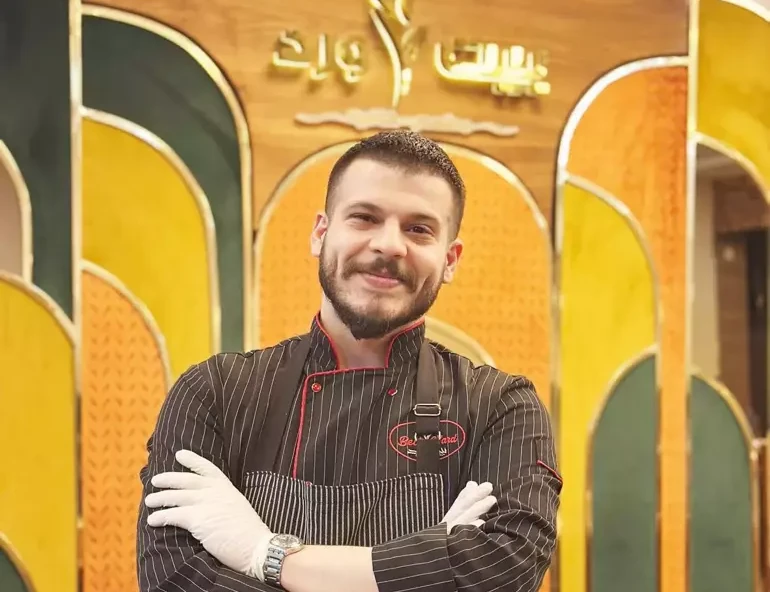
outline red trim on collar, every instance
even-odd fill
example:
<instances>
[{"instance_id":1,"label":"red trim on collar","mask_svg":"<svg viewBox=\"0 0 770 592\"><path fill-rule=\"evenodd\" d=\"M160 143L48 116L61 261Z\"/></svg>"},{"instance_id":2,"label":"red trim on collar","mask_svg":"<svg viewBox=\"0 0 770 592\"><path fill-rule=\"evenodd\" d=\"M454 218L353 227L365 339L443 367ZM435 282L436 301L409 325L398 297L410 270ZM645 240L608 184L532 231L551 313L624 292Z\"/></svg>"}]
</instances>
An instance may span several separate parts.
<instances>
[{"instance_id":1,"label":"red trim on collar","mask_svg":"<svg viewBox=\"0 0 770 592\"><path fill-rule=\"evenodd\" d=\"M426 322L423 318L410 325L407 326L396 333L391 337L386 353L385 366L381 368L375 367L370 367L348 368L347 371L360 370L372 370L385 368L389 367L392 349L397 338L422 325ZM335 364L338 369L340 367L339 356L333 340L326 331L321 321L319 311L315 316L314 320L320 330L326 337L329 343L335 358Z\"/></svg>"}]
</instances>

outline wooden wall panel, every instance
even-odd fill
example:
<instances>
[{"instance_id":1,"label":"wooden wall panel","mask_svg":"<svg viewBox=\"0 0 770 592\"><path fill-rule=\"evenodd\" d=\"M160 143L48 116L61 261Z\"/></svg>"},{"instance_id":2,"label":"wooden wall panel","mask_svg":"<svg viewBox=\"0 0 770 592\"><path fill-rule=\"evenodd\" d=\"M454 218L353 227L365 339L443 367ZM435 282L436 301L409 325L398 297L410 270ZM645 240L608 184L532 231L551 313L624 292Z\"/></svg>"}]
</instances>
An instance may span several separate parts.
<instances>
[{"instance_id":1,"label":"wooden wall panel","mask_svg":"<svg viewBox=\"0 0 770 592\"><path fill-rule=\"evenodd\" d=\"M520 134L505 139L478 133L462 139L462 143L501 160L525 181L549 220L556 145L564 122L579 96L600 75L621 63L654 55L684 54L687 48L687 4L680 0L631 0L611 3L606 0L561 1L537 4L524 0L491 0L485 5L452 0L428 2L410 2L412 24L427 27L425 42L416 63L411 93L400 102L399 113L407 114L452 112L459 116L520 126ZM285 171L308 154L324 146L369 134L345 127L327 126L303 129L292 121L296 113L389 106L391 94L391 66L368 16L366 0L339 0L335 2L263 0L122 0L100 0L100 4L137 12L179 29L201 45L223 68L242 100L251 131L253 145L255 218ZM474 90L448 85L440 80L433 66L433 43L450 41L453 36L479 41L521 45L550 52L552 94L537 101L499 101L486 90ZM365 41L371 69L356 89L351 92L332 78L310 91L305 74L295 77L271 74L270 56L279 33L285 29L296 29L312 40L320 34L339 35L358 32ZM441 140L457 141L457 136L431 134Z\"/></svg>"}]
</instances>

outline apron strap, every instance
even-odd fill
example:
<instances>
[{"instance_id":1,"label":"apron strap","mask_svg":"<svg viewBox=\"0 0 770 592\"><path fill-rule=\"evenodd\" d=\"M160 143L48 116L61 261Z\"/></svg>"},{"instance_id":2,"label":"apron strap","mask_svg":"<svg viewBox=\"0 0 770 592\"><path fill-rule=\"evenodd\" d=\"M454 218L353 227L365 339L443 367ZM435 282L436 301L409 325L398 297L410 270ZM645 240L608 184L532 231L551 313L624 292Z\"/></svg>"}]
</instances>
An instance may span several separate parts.
<instances>
[{"instance_id":1,"label":"apron strap","mask_svg":"<svg viewBox=\"0 0 770 592\"><path fill-rule=\"evenodd\" d=\"M292 405L301 385L305 364L311 348L310 334L302 336L287 362L276 372L273 389L267 405L267 412L261 433L254 439L246 455L246 465L258 471L277 472L278 455L288 429ZM439 402L438 382L435 361L432 350L426 338L420 348L415 388L416 392L416 403L412 411L416 418L417 443L416 448L416 471L422 473L439 474L440 442L439 438L441 409Z\"/></svg>"},{"instance_id":2,"label":"apron strap","mask_svg":"<svg viewBox=\"0 0 770 592\"><path fill-rule=\"evenodd\" d=\"M416 382L417 401L412 411L416 417L416 433L417 437L416 450L416 470L420 473L439 474L440 444L440 418L442 410L439 401L438 382L435 361L432 350L426 338L421 345L419 357Z\"/></svg>"},{"instance_id":3,"label":"apron strap","mask_svg":"<svg viewBox=\"0 0 770 592\"><path fill-rule=\"evenodd\" d=\"M272 472L277 471L277 465L280 448L285 436L286 431L289 427L289 420L294 399L299 390L304 370L305 363L311 348L310 334L302 336L299 345L295 347L286 363L276 373L274 380L274 387L269 398L266 416L263 429L258 438L253 438L252 450L248 451L251 462L251 466L255 466L256 470Z\"/></svg>"}]
</instances>

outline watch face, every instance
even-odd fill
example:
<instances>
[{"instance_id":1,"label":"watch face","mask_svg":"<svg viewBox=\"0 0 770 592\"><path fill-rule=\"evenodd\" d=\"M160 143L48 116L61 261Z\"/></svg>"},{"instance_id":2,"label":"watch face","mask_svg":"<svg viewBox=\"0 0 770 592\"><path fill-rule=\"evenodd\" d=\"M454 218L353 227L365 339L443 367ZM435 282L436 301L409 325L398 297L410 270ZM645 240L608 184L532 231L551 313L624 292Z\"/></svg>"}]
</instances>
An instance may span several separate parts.
<instances>
[{"instance_id":1,"label":"watch face","mask_svg":"<svg viewBox=\"0 0 770 592\"><path fill-rule=\"evenodd\" d=\"M301 540L297 537L292 535L284 534L280 534L275 536L274 536L271 542L276 546L286 549L296 548L302 546Z\"/></svg>"}]
</instances>

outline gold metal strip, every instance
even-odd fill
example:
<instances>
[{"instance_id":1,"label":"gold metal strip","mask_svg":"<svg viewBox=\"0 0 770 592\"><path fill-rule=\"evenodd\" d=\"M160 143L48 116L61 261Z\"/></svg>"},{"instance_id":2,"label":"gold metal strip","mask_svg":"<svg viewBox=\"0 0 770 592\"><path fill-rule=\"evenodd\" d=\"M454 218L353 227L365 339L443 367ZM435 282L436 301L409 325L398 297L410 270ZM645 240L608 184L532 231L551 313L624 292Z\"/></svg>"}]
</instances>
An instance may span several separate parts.
<instances>
[{"instance_id":1,"label":"gold metal strip","mask_svg":"<svg viewBox=\"0 0 770 592\"><path fill-rule=\"evenodd\" d=\"M760 443L756 438L750 423L742 407L730 390L722 383L715 379L706 376L696 370L692 377L697 377L714 389L722 399L734 417L744 438L749 457L751 489L752 525L752 545L753 549L752 558L753 587L756 592L761 592L761 570L760 565L761 561L760 538L760 499L761 491L759 475L759 449Z\"/></svg>"},{"instance_id":2,"label":"gold metal strip","mask_svg":"<svg viewBox=\"0 0 770 592\"><path fill-rule=\"evenodd\" d=\"M563 203L563 189L568 177L567 166L571 148L571 143L578 125L589 108L605 89L615 82L634 73L656 68L687 67L691 61L687 56L659 56L626 63L604 74L582 95L570 114L559 142L557 153L554 212L554 239L555 247L553 269L553 318L558 328L561 317L561 273L564 232L564 220L561 211ZM659 522L656 524L658 579L659 586L662 590L661 550L662 536ZM662 474L660 450L658 445L658 513L660 513L662 497L661 492ZM661 364L656 364L656 385L661 393ZM656 335L660 336L662 331L661 327L656 327ZM662 304L659 299L656 304L658 310L662 309ZM559 335L556 343L561 357ZM687 578L687 568L685 568L685 581ZM661 324L663 315L658 315ZM690 331L686 326L685 331ZM561 379L557 376L557 382Z\"/></svg>"},{"instance_id":3,"label":"gold metal strip","mask_svg":"<svg viewBox=\"0 0 770 592\"><path fill-rule=\"evenodd\" d=\"M27 570L26 566L20 555L13 546L10 541L4 533L0 530L0 548L7 556L19 574L24 585L28 592L36 592L36 588L33 583L31 576Z\"/></svg>"},{"instance_id":4,"label":"gold metal strip","mask_svg":"<svg viewBox=\"0 0 770 592\"><path fill-rule=\"evenodd\" d=\"M22 173L10 150L4 142L0 139L0 166L4 166L12 182L19 205L21 220L21 231L22 277L30 283L32 279L34 258L33 245L32 207L28 188Z\"/></svg>"},{"instance_id":5,"label":"gold metal strip","mask_svg":"<svg viewBox=\"0 0 770 592\"><path fill-rule=\"evenodd\" d=\"M659 356L659 344L654 344L647 347L621 365L609 381L603 397L596 410L594 418L590 423L588 429L586 481L585 509L586 515L586 555L587 559L586 572L586 592L591 592L591 551L593 543L593 472L594 468L593 461L593 456L596 430L604 411L618 384L622 380L639 364L648 358ZM656 512L656 525L660 519L660 503L658 500ZM660 384L655 385L656 395L660 400ZM656 360L656 378L659 373L657 368L658 364ZM656 422L656 431L659 431L659 422Z\"/></svg>"},{"instance_id":6,"label":"gold metal strip","mask_svg":"<svg viewBox=\"0 0 770 592\"><path fill-rule=\"evenodd\" d=\"M692 139L697 143L706 146L720 153L738 163L752 179L757 186L762 192L766 202L770 205L770 180L766 181L762 176L754 163L747 158L739 151L723 141L716 139L701 132L695 131Z\"/></svg>"},{"instance_id":7,"label":"gold metal strip","mask_svg":"<svg viewBox=\"0 0 770 592\"><path fill-rule=\"evenodd\" d=\"M685 234L685 295L687 304L685 308L685 344L684 359L686 375L686 435L686 487L684 520L683 581L684 589L689 591L690 585L691 561L690 557L691 535L691 514L689 506L689 488L692 481L692 457L691 434L692 415L691 378L693 367L692 341L694 286L695 281L694 264L695 255L697 171L697 142L694 138L698 117L698 92L699 44L700 32L699 28L700 4L699 0L689 0L688 35L689 55L690 63L688 69L688 93L687 124L685 210L686 221ZM661 592L674 592L668 589Z\"/></svg>"},{"instance_id":8,"label":"gold metal strip","mask_svg":"<svg viewBox=\"0 0 770 592\"><path fill-rule=\"evenodd\" d=\"M770 21L770 8L765 6L754 0L720 0L723 2L734 5L753 13L769 23Z\"/></svg>"},{"instance_id":9,"label":"gold metal strip","mask_svg":"<svg viewBox=\"0 0 770 592\"><path fill-rule=\"evenodd\" d=\"M107 270L88 260L81 260L81 270L98 278L113 288L130 303L142 318L148 330L154 339L162 362L165 382L164 386L166 391L172 386L171 364L165 339L151 312L144 303L135 296L125 285L121 280Z\"/></svg>"},{"instance_id":10,"label":"gold metal strip","mask_svg":"<svg viewBox=\"0 0 770 592\"><path fill-rule=\"evenodd\" d=\"M182 160L171 147L158 137L139 125L115 115L84 107L82 111L82 118L115 128L136 138L153 148L166 159L169 163L181 176L194 198L203 222L207 246L207 259L209 275L209 293L211 304L212 351L219 352L221 345L221 311L219 293L216 232L212 213L206 196L195 178Z\"/></svg>"},{"instance_id":11,"label":"gold metal strip","mask_svg":"<svg viewBox=\"0 0 770 592\"><path fill-rule=\"evenodd\" d=\"M76 473L77 527L77 564L79 574L83 567L83 532L84 528L82 494L81 437L82 351L82 293L80 267L82 252L82 121L81 115L82 101L82 25L81 0L69 0L69 49L70 83L70 143L71 187L70 200L71 220L70 224L72 248L71 254L72 312L76 341L74 350L75 368L75 448L74 464Z\"/></svg>"},{"instance_id":12,"label":"gold metal strip","mask_svg":"<svg viewBox=\"0 0 770 592\"><path fill-rule=\"evenodd\" d=\"M122 10L84 3L81 10L84 15L106 19L137 27L157 35L176 45L190 55L202 68L220 90L232 114L238 139L241 170L243 255L244 305L244 350L252 349L256 343L252 330L255 325L253 317L254 305L253 288L255 284L252 274L253 264L251 260L252 252L252 231L253 227L252 212L253 176L251 140L247 119L236 92L221 69L205 51L191 39L179 31L159 22L137 14Z\"/></svg>"}]
</instances>

